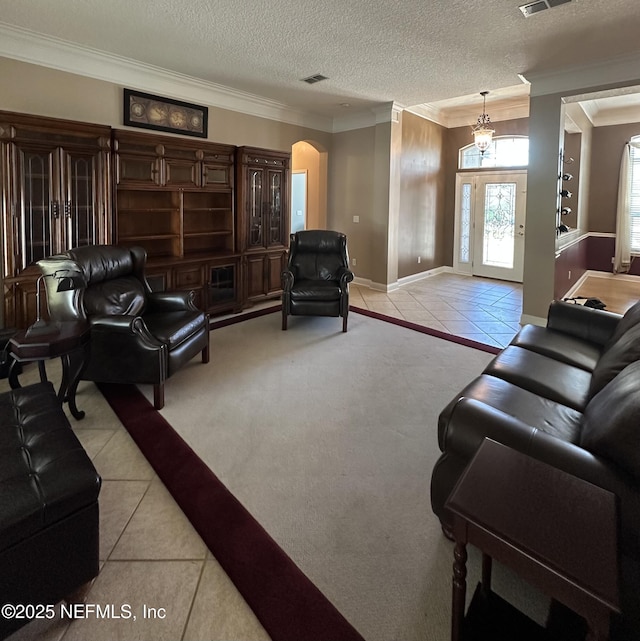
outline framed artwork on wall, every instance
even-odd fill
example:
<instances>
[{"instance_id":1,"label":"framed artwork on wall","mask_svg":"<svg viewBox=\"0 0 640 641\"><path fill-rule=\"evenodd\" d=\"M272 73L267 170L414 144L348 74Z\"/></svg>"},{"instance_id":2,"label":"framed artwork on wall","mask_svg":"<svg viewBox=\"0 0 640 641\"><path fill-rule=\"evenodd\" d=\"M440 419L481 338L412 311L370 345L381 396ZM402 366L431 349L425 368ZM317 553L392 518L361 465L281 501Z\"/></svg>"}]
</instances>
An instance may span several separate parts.
<instances>
[{"instance_id":1,"label":"framed artwork on wall","mask_svg":"<svg viewBox=\"0 0 640 641\"><path fill-rule=\"evenodd\" d=\"M149 94L129 89L124 89L124 125L206 138L208 134L208 108L206 107Z\"/></svg>"}]
</instances>

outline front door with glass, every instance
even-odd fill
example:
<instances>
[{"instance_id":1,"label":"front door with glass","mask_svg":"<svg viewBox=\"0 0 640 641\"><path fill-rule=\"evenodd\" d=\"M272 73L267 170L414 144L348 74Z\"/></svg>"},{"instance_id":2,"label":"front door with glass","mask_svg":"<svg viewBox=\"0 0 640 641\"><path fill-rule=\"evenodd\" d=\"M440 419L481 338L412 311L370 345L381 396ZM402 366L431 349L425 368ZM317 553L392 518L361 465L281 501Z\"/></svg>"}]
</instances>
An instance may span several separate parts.
<instances>
[{"instance_id":1,"label":"front door with glass","mask_svg":"<svg viewBox=\"0 0 640 641\"><path fill-rule=\"evenodd\" d=\"M455 248L454 269L458 272L498 279L521 282L523 277L526 189L526 171L503 172L461 173L457 175L456 195Z\"/></svg>"}]
</instances>

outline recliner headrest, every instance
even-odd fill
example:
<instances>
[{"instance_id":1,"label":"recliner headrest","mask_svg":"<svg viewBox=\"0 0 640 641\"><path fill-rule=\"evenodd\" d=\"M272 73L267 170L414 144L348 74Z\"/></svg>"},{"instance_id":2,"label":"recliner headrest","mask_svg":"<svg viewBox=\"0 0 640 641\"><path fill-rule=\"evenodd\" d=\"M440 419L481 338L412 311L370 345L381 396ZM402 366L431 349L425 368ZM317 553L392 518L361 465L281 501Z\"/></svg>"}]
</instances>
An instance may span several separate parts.
<instances>
[{"instance_id":1,"label":"recliner headrest","mask_svg":"<svg viewBox=\"0 0 640 641\"><path fill-rule=\"evenodd\" d=\"M339 232L327 230L308 230L295 233L297 251L310 251L316 253L328 253L341 252L346 242L346 236Z\"/></svg>"},{"instance_id":2,"label":"recliner headrest","mask_svg":"<svg viewBox=\"0 0 640 641\"><path fill-rule=\"evenodd\" d=\"M134 264L131 252L128 248L106 245L81 246L65 253L76 262L81 268L88 285L94 284L132 274L134 270Z\"/></svg>"}]
</instances>

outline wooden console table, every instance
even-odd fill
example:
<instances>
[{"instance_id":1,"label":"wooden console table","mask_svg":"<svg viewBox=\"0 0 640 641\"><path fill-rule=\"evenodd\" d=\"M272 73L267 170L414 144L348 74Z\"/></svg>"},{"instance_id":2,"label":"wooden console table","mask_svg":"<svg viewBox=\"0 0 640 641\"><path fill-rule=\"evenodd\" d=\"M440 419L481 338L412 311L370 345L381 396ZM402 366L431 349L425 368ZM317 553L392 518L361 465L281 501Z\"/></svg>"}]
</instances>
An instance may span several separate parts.
<instances>
[{"instance_id":1,"label":"wooden console table","mask_svg":"<svg viewBox=\"0 0 640 641\"><path fill-rule=\"evenodd\" d=\"M488 604L496 596L491 591L491 564L493 558L513 569L526 580L585 618L589 626L589 641L604 641L608 639L611 612L619 612L617 543L617 507L615 495L601 488L489 439L485 439L448 499L446 507L452 514L455 545L453 570L452 641L481 638L501 638L499 631L488 637L486 628L478 635L477 625L465 618L467 542L482 550L482 581L476 594ZM543 628L521 615L530 625L525 636L511 637L549 639ZM539 627L539 636L533 631Z\"/></svg>"},{"instance_id":2,"label":"wooden console table","mask_svg":"<svg viewBox=\"0 0 640 641\"><path fill-rule=\"evenodd\" d=\"M71 413L78 421L85 416L85 412L77 409L75 398L76 391L81 374L87 362L90 335L88 323L83 321L67 321L47 324L38 327L36 331L24 330L18 332L9 341L10 354L13 360L8 376L11 389L20 387L16 370L16 363L38 362L41 382L47 380L44 361L56 358L62 358L62 379L58 395L61 402L67 402Z\"/></svg>"}]
</instances>

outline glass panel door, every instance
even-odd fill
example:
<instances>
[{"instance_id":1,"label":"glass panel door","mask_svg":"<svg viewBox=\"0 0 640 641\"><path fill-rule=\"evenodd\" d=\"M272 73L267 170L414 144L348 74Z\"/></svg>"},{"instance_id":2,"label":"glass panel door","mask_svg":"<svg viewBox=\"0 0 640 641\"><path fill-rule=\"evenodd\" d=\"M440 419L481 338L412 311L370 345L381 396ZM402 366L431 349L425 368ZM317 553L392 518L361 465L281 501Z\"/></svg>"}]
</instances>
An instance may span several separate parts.
<instances>
[{"instance_id":1,"label":"glass panel door","mask_svg":"<svg viewBox=\"0 0 640 641\"><path fill-rule=\"evenodd\" d=\"M271 170L268 172L269 188L268 200L269 208L269 246L283 244L283 238L282 227L283 223L282 198L282 171L278 170Z\"/></svg>"},{"instance_id":2,"label":"glass panel door","mask_svg":"<svg viewBox=\"0 0 640 641\"><path fill-rule=\"evenodd\" d=\"M97 209L98 197L97 192L98 154L63 152L65 172L64 177L65 187L64 200L62 204L66 237L60 251L75 247L96 244L97 238L96 221L99 215Z\"/></svg>"},{"instance_id":3,"label":"glass panel door","mask_svg":"<svg viewBox=\"0 0 640 641\"><path fill-rule=\"evenodd\" d=\"M526 171L507 172L459 173L456 180L456 192L454 270L460 273L521 282L523 273L526 194Z\"/></svg>"},{"instance_id":4,"label":"glass panel door","mask_svg":"<svg viewBox=\"0 0 640 641\"><path fill-rule=\"evenodd\" d=\"M19 247L20 254L18 268L23 269L41 259L55 253L53 238L54 219L60 217L59 204L56 200L55 169L55 151L35 151L20 149L19 156L21 200L19 230Z\"/></svg>"},{"instance_id":5,"label":"glass panel door","mask_svg":"<svg viewBox=\"0 0 640 641\"><path fill-rule=\"evenodd\" d=\"M264 170L256 168L250 168L248 177L249 197L247 205L248 211L248 230L249 234L248 243L248 247L257 247L263 245L263 227L262 204L263 195L262 188Z\"/></svg>"}]
</instances>

